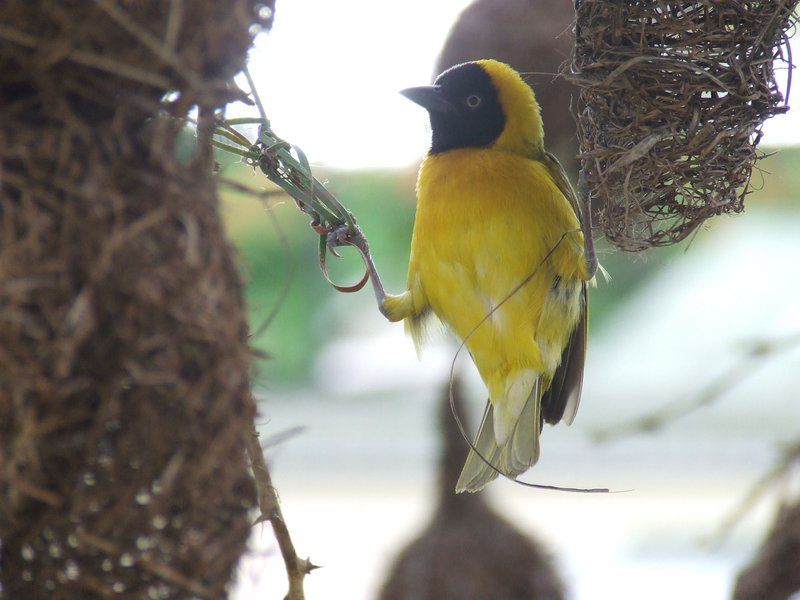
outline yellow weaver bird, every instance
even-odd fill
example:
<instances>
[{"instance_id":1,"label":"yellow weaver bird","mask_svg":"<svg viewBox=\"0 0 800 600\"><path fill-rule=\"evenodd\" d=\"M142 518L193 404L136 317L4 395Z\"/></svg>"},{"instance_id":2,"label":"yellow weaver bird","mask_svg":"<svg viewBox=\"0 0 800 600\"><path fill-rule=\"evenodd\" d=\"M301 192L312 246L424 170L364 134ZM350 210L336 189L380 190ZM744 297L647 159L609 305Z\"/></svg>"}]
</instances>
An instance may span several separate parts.
<instances>
[{"instance_id":1,"label":"yellow weaver bird","mask_svg":"<svg viewBox=\"0 0 800 600\"><path fill-rule=\"evenodd\" d=\"M433 85L406 89L401 93L430 112L432 146L420 169L417 187L418 197L406 292L385 298L382 309L391 321L404 320L418 348L423 341L426 318L434 314L464 341L489 392L489 401L474 445L494 468L471 451L457 483L456 492L477 492L498 475L496 469L514 478L534 465L539 456L542 423L573 422L581 393L587 332L587 282L593 279L594 265L587 261L576 198L558 161L544 149L541 113L532 90L511 67L491 59L457 65L441 74Z\"/></svg>"}]
</instances>

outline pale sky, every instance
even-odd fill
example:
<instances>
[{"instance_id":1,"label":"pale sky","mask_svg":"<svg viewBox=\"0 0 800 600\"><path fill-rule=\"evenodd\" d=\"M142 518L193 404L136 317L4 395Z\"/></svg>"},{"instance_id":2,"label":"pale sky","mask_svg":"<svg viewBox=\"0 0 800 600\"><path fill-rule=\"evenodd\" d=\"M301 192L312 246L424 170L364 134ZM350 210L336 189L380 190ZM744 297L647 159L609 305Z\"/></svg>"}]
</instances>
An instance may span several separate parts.
<instances>
[{"instance_id":1,"label":"pale sky","mask_svg":"<svg viewBox=\"0 0 800 600\"><path fill-rule=\"evenodd\" d=\"M399 4L370 0L278 0L273 32L260 36L250 58L250 67L276 133L302 148L313 164L352 169L408 166L419 160L429 147L429 135L425 111L397 93L405 87L429 83L437 56L452 23L470 0L407 0ZM800 89L795 88L794 102L799 108L767 123L763 144L790 144L800 142ZM785 81L786 71L779 71L779 77ZM238 108L228 115L243 115ZM795 56L800 56L795 36Z\"/></svg>"}]
</instances>

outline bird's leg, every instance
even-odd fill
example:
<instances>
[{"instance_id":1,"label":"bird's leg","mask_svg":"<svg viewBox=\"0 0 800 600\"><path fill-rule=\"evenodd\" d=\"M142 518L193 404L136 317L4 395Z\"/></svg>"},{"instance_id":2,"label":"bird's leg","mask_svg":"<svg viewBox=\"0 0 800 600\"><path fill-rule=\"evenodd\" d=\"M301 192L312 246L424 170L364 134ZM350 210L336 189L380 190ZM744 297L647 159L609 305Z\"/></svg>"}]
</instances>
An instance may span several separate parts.
<instances>
[{"instance_id":1,"label":"bird's leg","mask_svg":"<svg viewBox=\"0 0 800 600\"><path fill-rule=\"evenodd\" d=\"M578 190L579 200L582 206L582 225L584 237L584 255L586 262L587 271L590 279L596 274L598 267L598 261L594 245L592 229L592 223L591 202L585 175L586 169L582 168L579 175Z\"/></svg>"},{"instance_id":2,"label":"bird's leg","mask_svg":"<svg viewBox=\"0 0 800 600\"><path fill-rule=\"evenodd\" d=\"M356 224L354 233L348 224L344 224L335 228L327 233L326 243L333 253L337 255L335 248L339 246L350 245L354 246L360 253L365 263L368 275L373 288L378 307L381 313L388 318L389 316L385 307L386 293L374 262L370 252L367 240L360 228Z\"/></svg>"},{"instance_id":3,"label":"bird's leg","mask_svg":"<svg viewBox=\"0 0 800 600\"><path fill-rule=\"evenodd\" d=\"M590 277L594 277L598 269L598 261L594 245L592 227L591 205L587 202L583 202L583 212L584 254L587 267L587 271Z\"/></svg>"}]
</instances>

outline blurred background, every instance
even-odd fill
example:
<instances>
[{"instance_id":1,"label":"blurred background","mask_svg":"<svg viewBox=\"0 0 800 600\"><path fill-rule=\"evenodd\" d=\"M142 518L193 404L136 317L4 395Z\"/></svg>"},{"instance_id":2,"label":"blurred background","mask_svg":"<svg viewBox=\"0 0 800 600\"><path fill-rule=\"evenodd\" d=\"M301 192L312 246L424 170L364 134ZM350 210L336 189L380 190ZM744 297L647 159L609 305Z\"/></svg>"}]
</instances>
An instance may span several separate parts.
<instances>
[{"instance_id":1,"label":"blurred background","mask_svg":"<svg viewBox=\"0 0 800 600\"><path fill-rule=\"evenodd\" d=\"M760 162L745 214L713 220L687 243L641 255L621 254L601 242L600 260L612 277L591 292L591 332L582 405L574 426L545 427L541 461L523 479L552 485L611 488L620 494L586 495L530 490L503 480L491 485L486 496L493 509L552 556L569 598L724 598L730 595L737 573L754 554L774 514L776 494L765 496L721 538L719 530L760 476L780 460L781 446L800 437L800 235L800 110L768 122L761 148L771 155ZM285 516L299 553L324 567L306 578L307 598L375 599L397 553L426 526L436 506L441 396L458 346L444 333L418 359L400 324L389 324L379 315L369 288L351 296L337 293L323 280L316 265L316 238L289 198L272 209L272 219L258 199L226 192L223 209L230 234L240 252L254 331L277 310L254 344L264 355L256 373L262 431ZM396 94L400 88L428 83L440 69L471 58L498 57L522 70L542 101L548 145L570 162L575 125L566 117L569 91L554 75L570 55L571 2L482 1L462 14L468 0L393 2L297 0L278 3L274 30L259 40L249 63L276 133L304 149L321 181L358 217L389 291L402 291L413 223L416 170L429 142L425 112ZM286 588L282 561L270 531L256 529L251 554L242 566L234 598L281 598ZM716 400L647 432L629 426L633 421L678 403L679 407L712 395ZM459 356L455 368L465 381L466 410L475 416L483 408L486 395L467 357ZM253 187L266 187L265 179L227 157L220 157L225 174ZM335 280L348 283L360 277L358 257L348 254L331 268Z\"/></svg>"}]
</instances>

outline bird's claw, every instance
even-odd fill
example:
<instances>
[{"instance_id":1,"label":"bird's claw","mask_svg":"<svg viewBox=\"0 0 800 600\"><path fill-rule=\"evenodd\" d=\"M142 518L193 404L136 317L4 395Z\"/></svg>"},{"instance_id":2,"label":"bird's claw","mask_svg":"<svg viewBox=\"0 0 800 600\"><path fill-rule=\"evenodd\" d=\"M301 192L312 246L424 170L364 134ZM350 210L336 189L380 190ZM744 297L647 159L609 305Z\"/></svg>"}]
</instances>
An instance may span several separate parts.
<instances>
[{"instance_id":1,"label":"bird's claw","mask_svg":"<svg viewBox=\"0 0 800 600\"><path fill-rule=\"evenodd\" d=\"M368 247L366 243L366 239L361 231L357 226L354 234L348 224L343 224L328 231L326 235L326 244L331 253L340 258L342 257L336 250L337 247L348 245L354 246L362 252L366 254L368 251Z\"/></svg>"},{"instance_id":2,"label":"bird's claw","mask_svg":"<svg viewBox=\"0 0 800 600\"><path fill-rule=\"evenodd\" d=\"M326 233L326 244L333 254L339 255L334 251L337 247L349 244L349 227L346 223L333 228Z\"/></svg>"},{"instance_id":3,"label":"bird's claw","mask_svg":"<svg viewBox=\"0 0 800 600\"><path fill-rule=\"evenodd\" d=\"M351 222L351 225L344 224L337 226L329 226L325 227L320 225L312 226L324 239L325 245L320 247L319 261L324 277L339 291L349 293L361 290L367 282L371 279L375 288L379 306L382 302L384 292L371 257L366 237L357 225ZM354 246L359 252L366 268L362 279L357 283L351 286L339 286L330 279L325 259L325 248L337 257L342 258L335 248L345 245Z\"/></svg>"}]
</instances>

